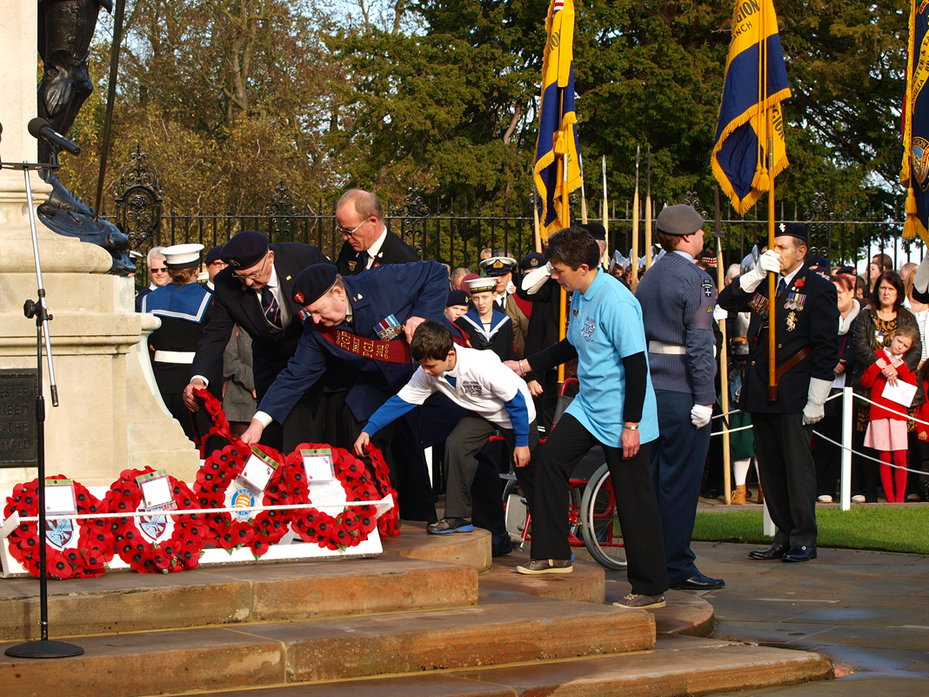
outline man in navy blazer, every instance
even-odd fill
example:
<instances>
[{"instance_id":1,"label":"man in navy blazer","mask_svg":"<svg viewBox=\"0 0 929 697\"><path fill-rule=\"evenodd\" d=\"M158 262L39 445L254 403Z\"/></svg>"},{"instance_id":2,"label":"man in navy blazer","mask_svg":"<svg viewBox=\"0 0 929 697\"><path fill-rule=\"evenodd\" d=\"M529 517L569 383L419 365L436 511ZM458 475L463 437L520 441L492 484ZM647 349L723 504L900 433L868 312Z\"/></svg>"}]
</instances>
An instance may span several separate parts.
<instances>
[{"instance_id":1,"label":"man in navy blazer","mask_svg":"<svg viewBox=\"0 0 929 697\"><path fill-rule=\"evenodd\" d=\"M223 353L235 325L239 325L253 339L253 368L256 392L260 400L294 354L302 331L302 325L298 318L301 307L292 301L292 290L295 279L302 270L311 265L330 261L316 246L294 243L269 244L265 235L255 231L243 231L232 238L223 248L222 259L229 265L214 277L213 316L199 343L191 372L192 378L184 393L188 408L194 411L199 408L192 391L222 379ZM312 429L312 405L306 401L283 426L270 429L262 442L275 447L294 446L307 439L307 431ZM270 321L262 306L262 296L268 297L268 290L277 310Z\"/></svg>"},{"instance_id":2,"label":"man in navy blazer","mask_svg":"<svg viewBox=\"0 0 929 697\"><path fill-rule=\"evenodd\" d=\"M377 346L383 351L389 342L397 352L403 348L403 337L409 338L424 319L442 320L448 292L447 272L440 263L429 261L380 267L356 276L342 277L333 264L322 264L307 268L296 278L292 297L302 308L307 319L294 356L260 401L259 410L243 437L246 442L257 442L269 423L284 421L305 392L314 386L328 367L336 367L346 378L347 389L337 441L351 447L370 415L407 382L415 366L407 354L379 360L371 355L376 347L372 343L358 342L352 347L344 339L358 337L368 340L384 339L394 332L401 333Z\"/></svg>"}]
</instances>

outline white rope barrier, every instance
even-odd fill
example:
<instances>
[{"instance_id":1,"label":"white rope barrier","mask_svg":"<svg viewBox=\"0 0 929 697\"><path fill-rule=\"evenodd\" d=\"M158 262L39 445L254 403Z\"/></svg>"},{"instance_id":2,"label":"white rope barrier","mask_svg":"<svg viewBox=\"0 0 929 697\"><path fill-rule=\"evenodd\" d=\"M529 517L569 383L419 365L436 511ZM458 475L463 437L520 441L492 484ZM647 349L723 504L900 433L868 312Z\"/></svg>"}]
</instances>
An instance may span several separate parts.
<instances>
[{"instance_id":1,"label":"white rope barrier","mask_svg":"<svg viewBox=\"0 0 929 697\"><path fill-rule=\"evenodd\" d=\"M886 465L895 469L902 469L908 472L921 475L929 475L929 473L919 470L915 470L890 463L885 462L879 459L857 451L838 442L814 430L813 432L817 437L821 438L825 441L837 446L842 450L846 450L863 459Z\"/></svg>"},{"instance_id":2,"label":"white rope barrier","mask_svg":"<svg viewBox=\"0 0 929 697\"><path fill-rule=\"evenodd\" d=\"M338 502L330 504L315 504L311 502L306 504L285 504L269 506L236 507L198 509L140 510L130 512L62 515L46 515L46 520L80 520L89 519L93 520L115 518L157 516L168 515L172 516L215 513L239 513L268 510L292 510L314 508L336 508L384 504L392 501L389 496L380 500L368 501ZM22 522L38 522L38 516L26 516L18 518Z\"/></svg>"}]
</instances>

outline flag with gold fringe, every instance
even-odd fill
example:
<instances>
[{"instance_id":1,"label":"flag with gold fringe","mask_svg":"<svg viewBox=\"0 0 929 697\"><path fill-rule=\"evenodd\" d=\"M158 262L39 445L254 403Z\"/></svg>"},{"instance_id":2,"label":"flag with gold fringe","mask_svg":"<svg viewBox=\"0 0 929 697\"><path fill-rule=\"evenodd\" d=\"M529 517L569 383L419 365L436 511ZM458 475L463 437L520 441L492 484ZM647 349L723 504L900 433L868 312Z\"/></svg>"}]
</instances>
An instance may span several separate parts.
<instances>
[{"instance_id":1,"label":"flag with gold fringe","mask_svg":"<svg viewBox=\"0 0 929 697\"><path fill-rule=\"evenodd\" d=\"M739 214L744 214L770 186L770 181L788 165L781 101L792 96L789 89L773 0L737 0L733 17L732 34L725 74L725 82L712 158L713 172L722 190L729 198ZM773 166L769 171L767 123L768 110L772 110L774 126L773 141Z\"/></svg>"},{"instance_id":2,"label":"flag with gold fringe","mask_svg":"<svg viewBox=\"0 0 929 697\"><path fill-rule=\"evenodd\" d=\"M929 155L929 90L923 90L929 78L929 46L925 45L929 23L929 0L910 0L909 35L906 88L903 101L902 122L904 153L900 179L903 186L907 188L906 205L906 221L904 225L903 238L912 239L918 233L925 242L929 243Z\"/></svg>"},{"instance_id":3,"label":"flag with gold fringe","mask_svg":"<svg viewBox=\"0 0 929 697\"><path fill-rule=\"evenodd\" d=\"M542 203L541 232L543 239L567 224L568 210L563 210L562 195L581 187L581 177L574 101L573 54L573 40L575 13L573 0L552 0L546 21L547 39L543 59L539 128L534 169L534 179ZM567 153L567 178L563 170Z\"/></svg>"}]
</instances>

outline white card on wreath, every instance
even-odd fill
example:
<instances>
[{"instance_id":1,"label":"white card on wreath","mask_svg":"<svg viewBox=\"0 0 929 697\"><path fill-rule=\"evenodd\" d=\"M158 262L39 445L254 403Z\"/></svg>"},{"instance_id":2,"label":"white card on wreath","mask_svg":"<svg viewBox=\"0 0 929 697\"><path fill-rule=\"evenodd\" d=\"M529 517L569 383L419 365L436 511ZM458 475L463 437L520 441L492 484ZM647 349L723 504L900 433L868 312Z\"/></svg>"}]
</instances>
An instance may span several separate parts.
<instances>
[{"instance_id":1,"label":"white card on wreath","mask_svg":"<svg viewBox=\"0 0 929 697\"><path fill-rule=\"evenodd\" d=\"M268 482L276 469L277 463L272 460L259 451L253 448L252 453L247 462L242 472L239 476L258 492L263 492Z\"/></svg>"},{"instance_id":2,"label":"white card on wreath","mask_svg":"<svg viewBox=\"0 0 929 697\"><path fill-rule=\"evenodd\" d=\"M343 505L346 501L346 494L341 482L337 480L333 481L315 481L308 485L308 497L311 503L316 507L327 505Z\"/></svg>"},{"instance_id":3,"label":"white card on wreath","mask_svg":"<svg viewBox=\"0 0 929 697\"><path fill-rule=\"evenodd\" d=\"M326 448L324 449L302 449L301 453L305 470L308 481L330 481L335 479L331 449Z\"/></svg>"},{"instance_id":4,"label":"white card on wreath","mask_svg":"<svg viewBox=\"0 0 929 697\"><path fill-rule=\"evenodd\" d=\"M72 480L47 480L45 482L45 513L48 515L72 515L77 513L76 499Z\"/></svg>"},{"instance_id":5,"label":"white card on wreath","mask_svg":"<svg viewBox=\"0 0 929 697\"><path fill-rule=\"evenodd\" d=\"M138 476L136 480L141 489L144 508L148 510L156 509L163 510L167 508L176 508L168 476L164 470Z\"/></svg>"}]
</instances>

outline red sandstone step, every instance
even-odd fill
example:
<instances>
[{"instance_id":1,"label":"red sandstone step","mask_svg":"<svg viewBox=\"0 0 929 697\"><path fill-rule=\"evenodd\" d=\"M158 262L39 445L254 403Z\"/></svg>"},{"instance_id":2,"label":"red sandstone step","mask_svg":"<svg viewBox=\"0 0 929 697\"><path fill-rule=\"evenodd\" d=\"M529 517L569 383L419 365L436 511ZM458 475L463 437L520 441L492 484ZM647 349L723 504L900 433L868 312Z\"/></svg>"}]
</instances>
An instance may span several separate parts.
<instances>
[{"instance_id":1,"label":"red sandstone step","mask_svg":"<svg viewBox=\"0 0 929 697\"><path fill-rule=\"evenodd\" d=\"M560 697L683 697L789 685L832 678L832 668L828 660L819 654L679 636L659 637L656 651L622 655L456 671L344 681L310 685L287 685L266 689L206 693L199 697L514 697L539 697L556 694Z\"/></svg>"},{"instance_id":2,"label":"red sandstone step","mask_svg":"<svg viewBox=\"0 0 929 697\"><path fill-rule=\"evenodd\" d=\"M109 573L99 578L49 582L49 617L52 636L81 636L254 622L301 620L321 617L473 606L477 603L477 571L469 566L391 556L372 559L211 567L176 574L152 575L129 573ZM39 638L38 579L0 579L0 642Z\"/></svg>"},{"instance_id":3,"label":"red sandstone step","mask_svg":"<svg viewBox=\"0 0 929 697\"><path fill-rule=\"evenodd\" d=\"M77 638L74 642L85 649L84 656L54 661L29 661L0 656L0 680L4 697L51 695L129 697L349 679L370 676L473 667L648 650L655 647L655 617L645 611L627 611L609 606L525 597L512 602L460 609L168 631Z\"/></svg>"}]
</instances>

